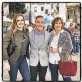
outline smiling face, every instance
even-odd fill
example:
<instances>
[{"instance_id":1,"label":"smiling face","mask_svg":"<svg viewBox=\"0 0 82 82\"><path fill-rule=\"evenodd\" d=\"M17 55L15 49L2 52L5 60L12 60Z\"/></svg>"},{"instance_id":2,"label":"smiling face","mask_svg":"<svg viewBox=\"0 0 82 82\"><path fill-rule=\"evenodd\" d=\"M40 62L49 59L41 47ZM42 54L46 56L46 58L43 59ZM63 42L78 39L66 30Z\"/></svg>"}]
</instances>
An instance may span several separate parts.
<instances>
[{"instance_id":1,"label":"smiling face","mask_svg":"<svg viewBox=\"0 0 82 82\"><path fill-rule=\"evenodd\" d=\"M42 31L44 27L44 17L40 17L36 18L35 22L36 28L38 31Z\"/></svg>"},{"instance_id":2,"label":"smiling face","mask_svg":"<svg viewBox=\"0 0 82 82\"><path fill-rule=\"evenodd\" d=\"M62 29L64 25L63 20L59 17L55 18L52 22L52 28L57 31L63 30Z\"/></svg>"},{"instance_id":3,"label":"smiling face","mask_svg":"<svg viewBox=\"0 0 82 82\"><path fill-rule=\"evenodd\" d=\"M25 25L23 16L18 16L16 19L16 23L17 27L21 28L25 27L23 26Z\"/></svg>"},{"instance_id":4,"label":"smiling face","mask_svg":"<svg viewBox=\"0 0 82 82\"><path fill-rule=\"evenodd\" d=\"M54 27L55 30L61 30L62 28L62 24L61 20L59 20L55 22Z\"/></svg>"}]
</instances>

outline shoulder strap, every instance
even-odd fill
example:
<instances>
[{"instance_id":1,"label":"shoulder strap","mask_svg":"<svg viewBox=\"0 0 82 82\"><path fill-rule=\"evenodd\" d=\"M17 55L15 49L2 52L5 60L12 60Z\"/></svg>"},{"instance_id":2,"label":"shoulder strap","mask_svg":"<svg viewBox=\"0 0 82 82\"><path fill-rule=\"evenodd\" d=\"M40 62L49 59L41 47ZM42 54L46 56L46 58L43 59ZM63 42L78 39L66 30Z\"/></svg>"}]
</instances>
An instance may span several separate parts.
<instances>
[{"instance_id":1,"label":"shoulder strap","mask_svg":"<svg viewBox=\"0 0 82 82\"><path fill-rule=\"evenodd\" d=\"M11 40L12 42L14 38L14 34L12 30Z\"/></svg>"}]
</instances>

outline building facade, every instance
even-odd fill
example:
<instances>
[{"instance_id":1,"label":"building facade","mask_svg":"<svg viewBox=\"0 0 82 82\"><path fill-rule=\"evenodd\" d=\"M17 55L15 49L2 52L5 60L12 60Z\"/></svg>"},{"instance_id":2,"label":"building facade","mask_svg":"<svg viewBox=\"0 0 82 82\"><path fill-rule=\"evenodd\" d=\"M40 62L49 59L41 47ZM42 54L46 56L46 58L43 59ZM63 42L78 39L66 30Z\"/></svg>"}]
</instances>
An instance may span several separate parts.
<instances>
[{"instance_id":1,"label":"building facade","mask_svg":"<svg viewBox=\"0 0 82 82\"><path fill-rule=\"evenodd\" d=\"M63 18L64 22L69 22L80 23L80 3L31 3L29 7L32 7L27 9L31 12L31 20L34 24L35 18L37 15L43 15L45 18L47 16L55 18L55 17L59 16ZM28 4L27 2L26 4Z\"/></svg>"},{"instance_id":2,"label":"building facade","mask_svg":"<svg viewBox=\"0 0 82 82\"><path fill-rule=\"evenodd\" d=\"M50 20L54 20L53 19L58 16L62 17L65 23L69 22L80 23L80 9L81 11L80 7L80 3L25 3L26 14L25 12L24 15L25 19L28 23L29 25L29 21L33 23L35 23L35 20L36 16L41 15L43 15L46 19L47 15L50 19ZM7 16L6 17L10 14L9 11L9 4L7 3L3 3L3 15Z\"/></svg>"}]
</instances>

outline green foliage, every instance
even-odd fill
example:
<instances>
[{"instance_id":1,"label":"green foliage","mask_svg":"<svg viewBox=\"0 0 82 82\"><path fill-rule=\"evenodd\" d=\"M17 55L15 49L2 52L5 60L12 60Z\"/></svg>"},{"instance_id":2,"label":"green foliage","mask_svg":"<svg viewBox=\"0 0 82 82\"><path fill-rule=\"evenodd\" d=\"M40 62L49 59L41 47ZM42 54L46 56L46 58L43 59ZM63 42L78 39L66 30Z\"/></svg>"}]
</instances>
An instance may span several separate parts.
<instances>
[{"instance_id":1,"label":"green foliage","mask_svg":"<svg viewBox=\"0 0 82 82\"><path fill-rule=\"evenodd\" d=\"M21 13L22 13L22 14L26 12L25 5L25 3L12 2L10 2L9 5L9 11L12 16L14 16L14 14Z\"/></svg>"}]
</instances>

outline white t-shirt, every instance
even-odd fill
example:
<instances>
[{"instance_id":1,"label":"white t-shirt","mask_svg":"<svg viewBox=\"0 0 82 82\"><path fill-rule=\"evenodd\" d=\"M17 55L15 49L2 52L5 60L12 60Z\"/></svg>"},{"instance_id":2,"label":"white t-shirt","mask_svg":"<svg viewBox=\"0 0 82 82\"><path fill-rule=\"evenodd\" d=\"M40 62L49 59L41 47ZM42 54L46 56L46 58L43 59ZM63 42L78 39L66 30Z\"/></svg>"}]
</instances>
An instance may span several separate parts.
<instances>
[{"instance_id":1,"label":"white t-shirt","mask_svg":"<svg viewBox=\"0 0 82 82\"><path fill-rule=\"evenodd\" d=\"M52 64L58 64L58 62L60 59L59 53L52 53L50 50L49 57L49 62ZM50 45L50 47L55 48L57 48L58 42L58 40L61 32L62 34L63 30L62 30L57 36L56 33L55 33L52 41ZM61 46L59 49L59 52L61 52L62 48Z\"/></svg>"}]
</instances>

